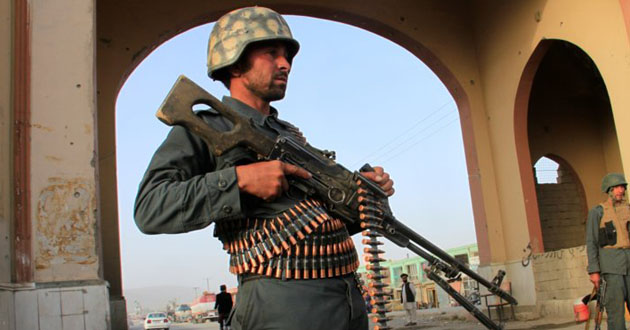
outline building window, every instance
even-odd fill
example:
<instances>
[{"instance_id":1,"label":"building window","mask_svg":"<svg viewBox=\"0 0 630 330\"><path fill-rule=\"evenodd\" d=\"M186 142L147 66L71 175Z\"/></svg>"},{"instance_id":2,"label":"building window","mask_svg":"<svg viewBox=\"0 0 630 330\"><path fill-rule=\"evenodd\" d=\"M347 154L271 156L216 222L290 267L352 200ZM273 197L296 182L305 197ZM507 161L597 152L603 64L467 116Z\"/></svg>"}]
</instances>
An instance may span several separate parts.
<instances>
[{"instance_id":1,"label":"building window","mask_svg":"<svg viewBox=\"0 0 630 330\"><path fill-rule=\"evenodd\" d=\"M459 255L455 255L454 258L462 263L467 266L469 266L469 259L467 254L457 254Z\"/></svg>"},{"instance_id":2,"label":"building window","mask_svg":"<svg viewBox=\"0 0 630 330\"><path fill-rule=\"evenodd\" d=\"M418 272L418 268L416 264L412 264L410 265L406 265L406 273L408 274L410 283L415 281L415 282L419 281Z\"/></svg>"}]
</instances>

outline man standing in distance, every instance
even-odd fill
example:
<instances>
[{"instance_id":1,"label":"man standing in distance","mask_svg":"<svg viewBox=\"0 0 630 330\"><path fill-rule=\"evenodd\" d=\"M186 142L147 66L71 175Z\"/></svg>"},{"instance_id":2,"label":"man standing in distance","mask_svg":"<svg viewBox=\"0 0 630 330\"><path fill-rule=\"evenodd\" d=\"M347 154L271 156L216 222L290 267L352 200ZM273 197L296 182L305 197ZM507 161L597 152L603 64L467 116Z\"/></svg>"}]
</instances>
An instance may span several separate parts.
<instances>
[{"instance_id":1,"label":"man standing in distance","mask_svg":"<svg viewBox=\"0 0 630 330\"><path fill-rule=\"evenodd\" d=\"M604 306L608 316L607 321L609 330L625 330L625 307L630 301L630 238L629 234L630 216L630 205L626 197L627 182L622 174L612 173L606 175L602 181L601 190L608 195L606 201L591 209L587 217L586 240L588 264L587 270L591 281L598 289L602 280L606 281L606 288Z\"/></svg>"},{"instance_id":2,"label":"man standing in distance","mask_svg":"<svg viewBox=\"0 0 630 330\"><path fill-rule=\"evenodd\" d=\"M416 299L416 291L414 285L408 281L408 275L405 273L401 274L401 278L403 282L401 289L401 303L402 303L406 313L407 321L406 326L416 325L415 318L416 311L417 307L415 297Z\"/></svg>"},{"instance_id":3,"label":"man standing in distance","mask_svg":"<svg viewBox=\"0 0 630 330\"><path fill-rule=\"evenodd\" d=\"M228 316L232 309L233 303L231 294L226 291L226 285L220 285L220 293L216 296L216 300L214 308L217 310L219 316L218 321L220 325L220 330L228 329L226 323Z\"/></svg>"},{"instance_id":4,"label":"man standing in distance","mask_svg":"<svg viewBox=\"0 0 630 330\"><path fill-rule=\"evenodd\" d=\"M181 127L174 127L165 141L156 152L142 180L136 201L135 221L144 233L179 233L203 228L215 222L215 234L223 243L230 256L230 271L238 276L239 292L230 323L234 329L368 329L367 315L354 273L358 265L358 257L349 235L357 232L359 228L348 228L340 221L334 218L320 202L308 197L303 191L289 183L288 177L310 178L311 174L301 168L279 161L260 161L259 156L244 147L237 147L220 156L213 155L201 139ZM261 6L234 10L219 19L211 33L208 50L208 73L211 78L219 80L229 89L231 97L225 97L222 102L249 119L251 123L294 139L313 151L324 153L310 146L296 127L278 118L278 111L269 104L284 97L293 58L299 50L299 44L293 37L285 20L276 12ZM219 130L230 131L232 124L213 109L196 113L209 125ZM393 182L381 167L375 167L374 172L364 173L367 178L377 183L390 197L393 193Z\"/></svg>"}]
</instances>

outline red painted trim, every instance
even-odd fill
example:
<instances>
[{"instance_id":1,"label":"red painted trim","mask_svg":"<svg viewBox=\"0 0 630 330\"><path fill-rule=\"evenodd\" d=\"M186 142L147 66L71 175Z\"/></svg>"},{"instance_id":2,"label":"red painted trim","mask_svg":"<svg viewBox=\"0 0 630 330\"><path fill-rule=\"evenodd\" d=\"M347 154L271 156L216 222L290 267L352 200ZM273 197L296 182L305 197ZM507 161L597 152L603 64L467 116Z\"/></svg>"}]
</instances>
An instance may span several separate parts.
<instances>
[{"instance_id":1,"label":"red painted trim","mask_svg":"<svg viewBox=\"0 0 630 330\"><path fill-rule=\"evenodd\" d=\"M529 101L534 78L537 70L552 41L542 40L532 54L523 71L518 87L515 101L514 118L515 141L520 177L525 205L525 209L530 239L531 248L533 253L539 253L544 252L544 248L534 179L533 168L530 154L527 123L528 119Z\"/></svg>"},{"instance_id":2,"label":"red painted trim","mask_svg":"<svg viewBox=\"0 0 630 330\"><path fill-rule=\"evenodd\" d=\"M30 62L31 58L30 37L30 16L28 0L14 0L14 7L13 58L14 62L13 71L13 87L14 145L13 143L14 161L13 171L14 179L14 226L15 230L14 239L14 268L13 281L18 282L33 282L31 237L30 196L30 77L31 69Z\"/></svg>"}]
</instances>

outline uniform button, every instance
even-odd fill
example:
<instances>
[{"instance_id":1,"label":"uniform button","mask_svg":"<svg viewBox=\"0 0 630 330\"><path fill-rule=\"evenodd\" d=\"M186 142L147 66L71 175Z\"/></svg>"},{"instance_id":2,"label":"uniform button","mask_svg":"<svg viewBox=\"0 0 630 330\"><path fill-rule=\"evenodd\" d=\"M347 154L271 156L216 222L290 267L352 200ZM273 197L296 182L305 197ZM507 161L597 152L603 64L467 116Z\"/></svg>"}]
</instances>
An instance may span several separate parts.
<instances>
[{"instance_id":1,"label":"uniform button","mask_svg":"<svg viewBox=\"0 0 630 330\"><path fill-rule=\"evenodd\" d=\"M221 188L225 188L227 186L227 182L225 180L221 180L218 182L218 186Z\"/></svg>"},{"instance_id":2,"label":"uniform button","mask_svg":"<svg viewBox=\"0 0 630 330\"><path fill-rule=\"evenodd\" d=\"M223 212L227 214L230 214L232 211L232 207L228 205L224 205L222 208Z\"/></svg>"}]
</instances>

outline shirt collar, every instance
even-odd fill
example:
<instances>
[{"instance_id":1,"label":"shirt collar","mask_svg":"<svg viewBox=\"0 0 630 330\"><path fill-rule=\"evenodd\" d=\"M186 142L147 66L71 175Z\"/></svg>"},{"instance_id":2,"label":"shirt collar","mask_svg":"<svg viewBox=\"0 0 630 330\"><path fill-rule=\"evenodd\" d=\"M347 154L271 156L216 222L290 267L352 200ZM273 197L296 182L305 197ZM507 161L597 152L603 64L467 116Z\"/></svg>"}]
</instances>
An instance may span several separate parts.
<instances>
[{"instance_id":1,"label":"shirt collar","mask_svg":"<svg viewBox=\"0 0 630 330\"><path fill-rule=\"evenodd\" d=\"M224 96L222 100L223 103L245 117L250 118L257 124L262 126L264 123L267 117L271 117L278 118L278 111L274 107L270 107L270 115L264 115L260 113L260 112L239 100L228 96Z\"/></svg>"}]
</instances>

